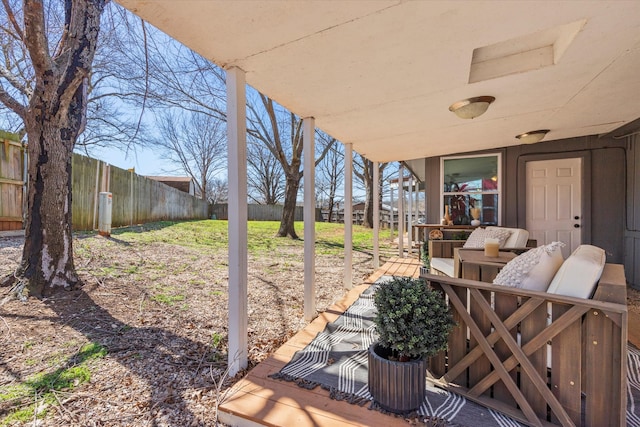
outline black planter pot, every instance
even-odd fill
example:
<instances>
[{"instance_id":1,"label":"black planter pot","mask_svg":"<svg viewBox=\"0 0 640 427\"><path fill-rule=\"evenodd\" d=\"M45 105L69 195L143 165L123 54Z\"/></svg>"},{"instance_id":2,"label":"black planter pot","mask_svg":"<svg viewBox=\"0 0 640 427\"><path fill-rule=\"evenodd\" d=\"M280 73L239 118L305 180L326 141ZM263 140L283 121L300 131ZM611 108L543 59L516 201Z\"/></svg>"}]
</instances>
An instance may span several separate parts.
<instances>
[{"instance_id":1,"label":"black planter pot","mask_svg":"<svg viewBox=\"0 0 640 427\"><path fill-rule=\"evenodd\" d=\"M390 361L386 357L390 354L389 350L381 346L376 342L369 347L368 356L368 383L369 391L375 402L388 411L400 414L406 414L418 408L424 400L425 396L427 360L423 358L405 362Z\"/></svg>"}]
</instances>

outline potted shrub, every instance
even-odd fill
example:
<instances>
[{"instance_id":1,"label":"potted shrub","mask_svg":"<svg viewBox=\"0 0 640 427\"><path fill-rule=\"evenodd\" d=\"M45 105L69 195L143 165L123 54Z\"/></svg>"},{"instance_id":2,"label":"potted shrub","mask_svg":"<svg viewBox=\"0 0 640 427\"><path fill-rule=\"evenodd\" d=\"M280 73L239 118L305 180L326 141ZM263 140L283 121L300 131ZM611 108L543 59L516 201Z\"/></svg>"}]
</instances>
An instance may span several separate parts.
<instances>
[{"instance_id":1,"label":"potted shrub","mask_svg":"<svg viewBox=\"0 0 640 427\"><path fill-rule=\"evenodd\" d=\"M454 324L453 318L442 294L430 288L422 279L402 278L398 277L380 286L374 297L377 313L374 319L375 327L380 338L370 346L368 355L369 371L368 383L370 392L375 402L385 410L397 413L407 413L416 409L424 401L428 358L445 349L449 333Z\"/></svg>"}]
</instances>

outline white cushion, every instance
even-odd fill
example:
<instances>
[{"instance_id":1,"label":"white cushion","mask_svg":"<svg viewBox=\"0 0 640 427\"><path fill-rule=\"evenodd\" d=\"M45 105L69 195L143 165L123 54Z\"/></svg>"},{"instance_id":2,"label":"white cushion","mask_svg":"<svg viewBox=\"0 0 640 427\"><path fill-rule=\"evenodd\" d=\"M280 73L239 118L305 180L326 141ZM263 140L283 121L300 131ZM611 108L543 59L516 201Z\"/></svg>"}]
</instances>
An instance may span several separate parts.
<instances>
[{"instance_id":1,"label":"white cushion","mask_svg":"<svg viewBox=\"0 0 640 427\"><path fill-rule=\"evenodd\" d=\"M488 228L484 229L480 228L476 228L468 237L464 244L463 248L484 248L484 243L486 238L494 238L498 239L500 248L504 247L505 243L511 234L510 230L498 227L494 227L491 229Z\"/></svg>"},{"instance_id":2,"label":"white cushion","mask_svg":"<svg viewBox=\"0 0 640 427\"><path fill-rule=\"evenodd\" d=\"M563 264L554 277L547 292L556 294L581 298L590 298L601 275L606 261L606 255L604 250L595 246L589 245L580 245L569 257Z\"/></svg>"},{"instance_id":3,"label":"white cushion","mask_svg":"<svg viewBox=\"0 0 640 427\"><path fill-rule=\"evenodd\" d=\"M450 277L454 277L454 258L430 258L430 267Z\"/></svg>"},{"instance_id":4,"label":"white cushion","mask_svg":"<svg viewBox=\"0 0 640 427\"><path fill-rule=\"evenodd\" d=\"M488 230L496 229L505 230L511 231L509 236L502 247L507 248L522 248L526 247L528 240L529 236L529 232L527 230L519 228L512 228L492 226L485 227Z\"/></svg>"},{"instance_id":5,"label":"white cushion","mask_svg":"<svg viewBox=\"0 0 640 427\"><path fill-rule=\"evenodd\" d=\"M520 255L507 263L501 270L492 283L500 285L525 289L539 291L546 291L555 275L563 263L561 248L564 244L560 242L552 242L552 243L532 249Z\"/></svg>"}]
</instances>

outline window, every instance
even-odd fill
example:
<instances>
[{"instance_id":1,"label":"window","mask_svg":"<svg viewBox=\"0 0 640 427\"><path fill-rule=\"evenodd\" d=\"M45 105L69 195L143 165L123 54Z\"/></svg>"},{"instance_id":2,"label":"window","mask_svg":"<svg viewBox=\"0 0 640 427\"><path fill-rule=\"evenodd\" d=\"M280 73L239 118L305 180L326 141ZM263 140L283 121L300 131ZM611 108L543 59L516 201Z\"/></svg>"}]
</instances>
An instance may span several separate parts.
<instances>
[{"instance_id":1,"label":"window","mask_svg":"<svg viewBox=\"0 0 640 427\"><path fill-rule=\"evenodd\" d=\"M441 211L444 215L447 205L452 222L456 225L469 225L476 215L482 225L500 225L501 154L496 154L489 155L441 158L442 202Z\"/></svg>"}]
</instances>

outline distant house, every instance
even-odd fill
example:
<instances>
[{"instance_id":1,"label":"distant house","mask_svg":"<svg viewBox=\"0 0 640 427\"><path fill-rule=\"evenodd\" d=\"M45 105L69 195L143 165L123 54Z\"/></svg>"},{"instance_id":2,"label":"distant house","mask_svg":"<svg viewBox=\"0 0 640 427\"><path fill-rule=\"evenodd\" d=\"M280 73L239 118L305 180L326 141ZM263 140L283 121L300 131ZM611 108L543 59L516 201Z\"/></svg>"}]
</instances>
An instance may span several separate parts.
<instances>
[{"instance_id":1,"label":"distant house","mask_svg":"<svg viewBox=\"0 0 640 427\"><path fill-rule=\"evenodd\" d=\"M170 176L146 176L146 178L157 181L161 182L169 186L192 195L195 195L195 183L192 178L188 177Z\"/></svg>"}]
</instances>

